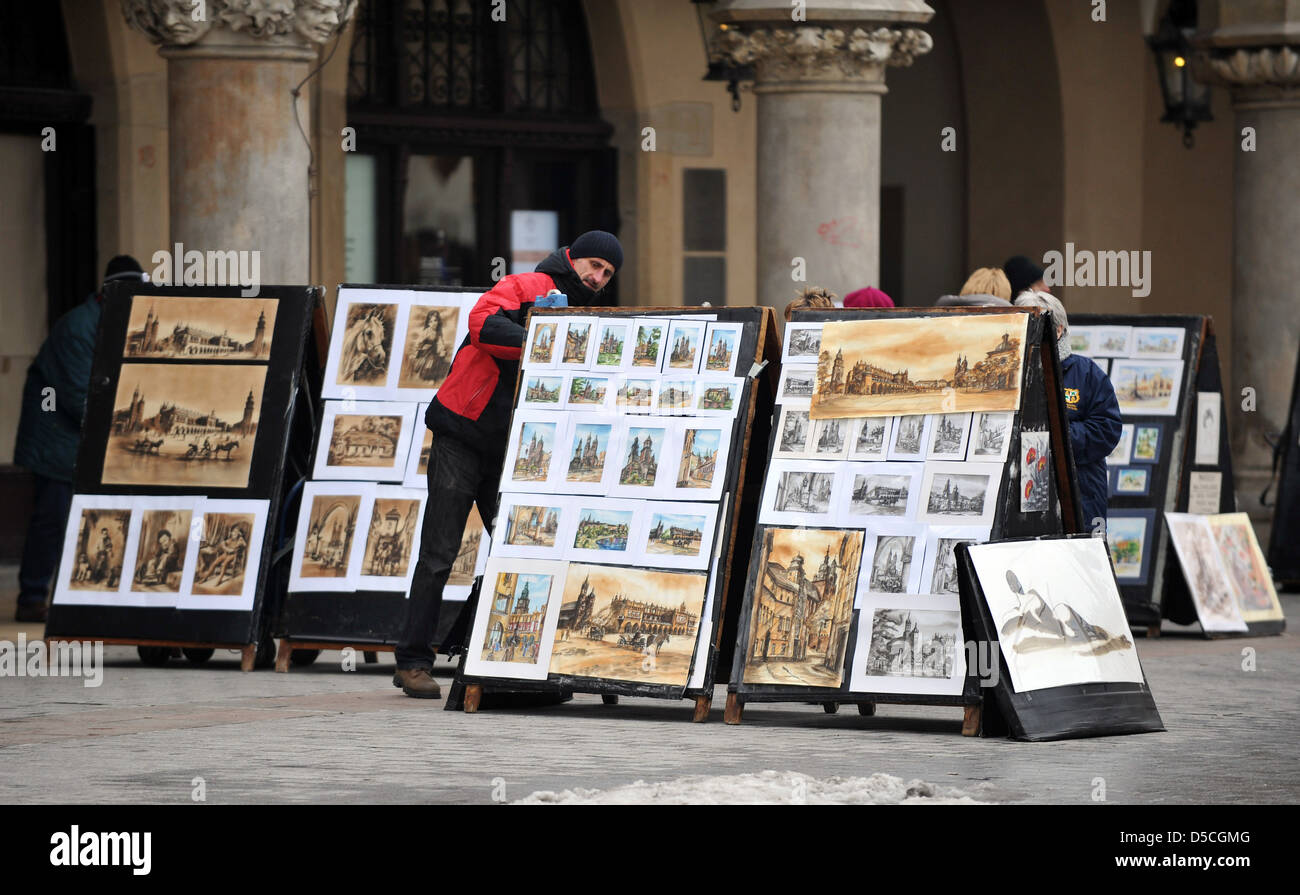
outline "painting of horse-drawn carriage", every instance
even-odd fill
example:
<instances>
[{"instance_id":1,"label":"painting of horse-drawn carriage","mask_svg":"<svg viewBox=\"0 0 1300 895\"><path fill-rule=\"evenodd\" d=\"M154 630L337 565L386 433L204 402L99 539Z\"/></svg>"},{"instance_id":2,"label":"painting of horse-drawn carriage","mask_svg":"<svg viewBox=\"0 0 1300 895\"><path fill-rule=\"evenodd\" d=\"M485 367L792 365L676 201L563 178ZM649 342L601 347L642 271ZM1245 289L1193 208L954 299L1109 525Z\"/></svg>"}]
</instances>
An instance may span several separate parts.
<instances>
[{"instance_id":1,"label":"painting of horse-drawn carriage","mask_svg":"<svg viewBox=\"0 0 1300 895\"><path fill-rule=\"evenodd\" d=\"M127 364L121 366L101 479L104 484L159 486L247 488L267 369L264 365L206 364Z\"/></svg>"},{"instance_id":2,"label":"painting of horse-drawn carriage","mask_svg":"<svg viewBox=\"0 0 1300 895\"><path fill-rule=\"evenodd\" d=\"M265 298L203 297L138 295L133 297L123 355L128 358L162 358L198 361L247 360L269 360L279 300Z\"/></svg>"},{"instance_id":3,"label":"painting of horse-drawn carriage","mask_svg":"<svg viewBox=\"0 0 1300 895\"><path fill-rule=\"evenodd\" d=\"M387 498L377 497L373 506L360 572L361 576L405 579L412 567L412 552L415 533L419 524L422 508L420 498Z\"/></svg>"}]
</instances>

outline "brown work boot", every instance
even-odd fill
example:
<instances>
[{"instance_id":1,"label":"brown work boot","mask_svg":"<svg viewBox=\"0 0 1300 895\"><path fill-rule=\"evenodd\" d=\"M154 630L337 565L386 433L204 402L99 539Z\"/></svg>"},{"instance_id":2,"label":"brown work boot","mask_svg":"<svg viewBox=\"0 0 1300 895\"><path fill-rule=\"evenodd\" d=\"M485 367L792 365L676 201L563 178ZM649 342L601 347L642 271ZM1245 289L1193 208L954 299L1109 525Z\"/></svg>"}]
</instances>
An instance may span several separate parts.
<instances>
[{"instance_id":1,"label":"brown work boot","mask_svg":"<svg viewBox=\"0 0 1300 895\"><path fill-rule=\"evenodd\" d=\"M405 695L416 698L437 699L441 697L441 692L439 684L433 680L430 670L425 668L400 669L395 673L394 684L399 685Z\"/></svg>"}]
</instances>

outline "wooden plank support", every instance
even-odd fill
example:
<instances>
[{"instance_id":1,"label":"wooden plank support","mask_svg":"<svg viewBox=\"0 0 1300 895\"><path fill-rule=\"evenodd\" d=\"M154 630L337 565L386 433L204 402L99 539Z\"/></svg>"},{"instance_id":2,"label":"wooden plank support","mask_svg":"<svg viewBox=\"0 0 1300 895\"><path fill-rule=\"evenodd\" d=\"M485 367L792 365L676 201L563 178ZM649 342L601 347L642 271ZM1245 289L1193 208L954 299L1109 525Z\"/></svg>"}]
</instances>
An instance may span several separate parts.
<instances>
[{"instance_id":1,"label":"wooden plank support","mask_svg":"<svg viewBox=\"0 0 1300 895\"><path fill-rule=\"evenodd\" d=\"M281 638L280 643L279 650L276 657L275 670L278 673L288 673L290 667L290 663L293 647L287 638Z\"/></svg>"},{"instance_id":2,"label":"wooden plank support","mask_svg":"<svg viewBox=\"0 0 1300 895\"><path fill-rule=\"evenodd\" d=\"M743 715L743 702L737 693L728 693L724 713L724 722L731 725L737 725L741 723Z\"/></svg>"},{"instance_id":3,"label":"wooden plank support","mask_svg":"<svg viewBox=\"0 0 1300 895\"><path fill-rule=\"evenodd\" d=\"M696 696L695 707L692 719L692 723L703 723L708 721L712 702L712 694Z\"/></svg>"},{"instance_id":4,"label":"wooden plank support","mask_svg":"<svg viewBox=\"0 0 1300 895\"><path fill-rule=\"evenodd\" d=\"M254 670L256 660L257 644L249 644L242 647L241 652L241 671L246 672L250 672Z\"/></svg>"},{"instance_id":5,"label":"wooden plank support","mask_svg":"<svg viewBox=\"0 0 1300 895\"><path fill-rule=\"evenodd\" d=\"M982 713L982 704L968 705L964 707L964 715L962 729L962 735L968 737L973 737L978 735L980 728Z\"/></svg>"},{"instance_id":6,"label":"wooden plank support","mask_svg":"<svg viewBox=\"0 0 1300 895\"><path fill-rule=\"evenodd\" d=\"M468 684L465 689L464 704L464 711L467 713L478 713L483 693L482 686L478 684Z\"/></svg>"}]
</instances>

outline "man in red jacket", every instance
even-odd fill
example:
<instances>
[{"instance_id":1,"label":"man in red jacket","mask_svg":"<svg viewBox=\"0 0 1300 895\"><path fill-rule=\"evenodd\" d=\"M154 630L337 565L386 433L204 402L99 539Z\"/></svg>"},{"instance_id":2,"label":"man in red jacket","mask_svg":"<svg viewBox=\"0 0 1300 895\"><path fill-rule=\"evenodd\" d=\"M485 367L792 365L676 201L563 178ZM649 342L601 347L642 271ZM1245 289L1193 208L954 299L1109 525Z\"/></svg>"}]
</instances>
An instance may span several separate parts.
<instances>
[{"instance_id":1,"label":"man in red jacket","mask_svg":"<svg viewBox=\"0 0 1300 895\"><path fill-rule=\"evenodd\" d=\"M469 314L469 333L453 360L451 371L428 408L425 421L433 436L428 468L428 494L421 535L420 552L411 587L404 630L396 649L397 672L393 681L408 697L439 698L441 689L431 675L435 652L433 645L443 593L472 505L477 504L480 516L489 527L496 514L517 373L526 334L525 321L536 299L557 290L565 295L569 306L601 305L600 295L623 262L623 249L615 236L603 231L589 231L541 261L534 273L507 275L479 299Z\"/></svg>"}]
</instances>

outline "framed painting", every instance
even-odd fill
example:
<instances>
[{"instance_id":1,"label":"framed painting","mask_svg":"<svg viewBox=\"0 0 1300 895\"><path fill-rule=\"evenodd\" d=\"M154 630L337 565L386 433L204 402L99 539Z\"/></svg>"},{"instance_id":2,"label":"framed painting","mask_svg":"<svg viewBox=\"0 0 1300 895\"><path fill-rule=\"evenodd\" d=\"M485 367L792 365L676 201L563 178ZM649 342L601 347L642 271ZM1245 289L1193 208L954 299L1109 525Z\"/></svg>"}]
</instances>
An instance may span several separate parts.
<instances>
[{"instance_id":1,"label":"framed painting","mask_svg":"<svg viewBox=\"0 0 1300 895\"><path fill-rule=\"evenodd\" d=\"M406 477L408 468L407 459L413 435L417 405L407 403L327 401L323 413L320 434L312 477L317 480L362 480L401 483Z\"/></svg>"},{"instance_id":2,"label":"framed painting","mask_svg":"<svg viewBox=\"0 0 1300 895\"><path fill-rule=\"evenodd\" d=\"M524 680L546 680L561 607L561 592L567 569L566 563L492 556L485 569L482 593L477 605L465 661L465 675L481 677L500 677Z\"/></svg>"}]
</instances>

